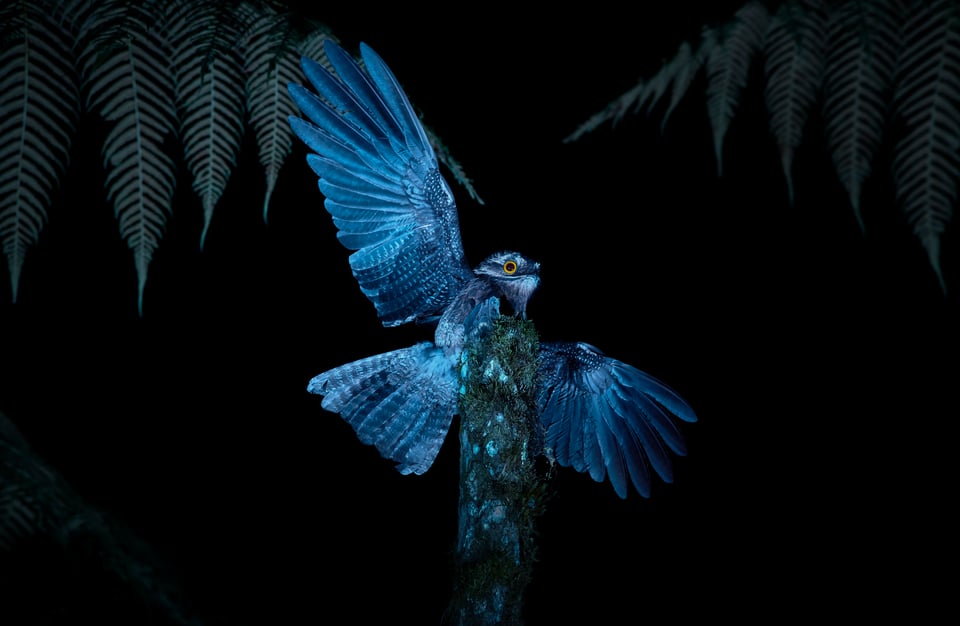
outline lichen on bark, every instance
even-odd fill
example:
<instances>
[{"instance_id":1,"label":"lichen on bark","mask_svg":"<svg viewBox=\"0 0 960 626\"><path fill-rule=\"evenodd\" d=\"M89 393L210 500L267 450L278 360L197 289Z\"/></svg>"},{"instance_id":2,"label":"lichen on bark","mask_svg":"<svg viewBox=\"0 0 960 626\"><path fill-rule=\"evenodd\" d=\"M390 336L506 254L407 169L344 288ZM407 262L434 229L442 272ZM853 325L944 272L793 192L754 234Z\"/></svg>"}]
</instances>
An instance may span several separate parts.
<instances>
[{"instance_id":1,"label":"lichen on bark","mask_svg":"<svg viewBox=\"0 0 960 626\"><path fill-rule=\"evenodd\" d=\"M536 519L542 511L547 495L547 478L537 465L542 439L536 401L539 340L532 322L511 317L497 318L488 333L468 343L465 350L460 407L460 481L459 526L454 591L450 609L459 626L522 624L523 593L530 580L536 553Z\"/></svg>"}]
</instances>

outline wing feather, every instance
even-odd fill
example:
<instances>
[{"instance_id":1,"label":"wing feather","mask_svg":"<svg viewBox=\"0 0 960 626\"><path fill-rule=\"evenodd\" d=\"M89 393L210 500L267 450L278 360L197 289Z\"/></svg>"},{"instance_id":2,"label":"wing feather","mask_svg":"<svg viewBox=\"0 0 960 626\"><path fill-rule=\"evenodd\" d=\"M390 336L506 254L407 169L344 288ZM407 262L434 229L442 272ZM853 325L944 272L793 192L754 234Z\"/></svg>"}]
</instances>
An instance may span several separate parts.
<instances>
[{"instance_id":1,"label":"wing feather","mask_svg":"<svg viewBox=\"0 0 960 626\"><path fill-rule=\"evenodd\" d=\"M360 47L364 67L332 40L324 40L324 50L332 70L305 57L301 69L315 91L292 83L288 93L307 119L290 117L290 127L313 153L306 158L317 178L326 209L334 219L341 245L353 251L349 262L361 290L375 306L384 326L436 319L462 284L473 276L464 258L455 201L451 189L440 173L437 158L427 135L398 81L379 56L364 43Z\"/></svg>"},{"instance_id":2,"label":"wing feather","mask_svg":"<svg viewBox=\"0 0 960 626\"><path fill-rule=\"evenodd\" d=\"M651 490L651 469L665 482L672 482L671 453L680 456L686 455L685 443L676 421L693 422L697 419L691 406L666 384L630 365L604 355L593 347L583 343L541 343L541 370L542 384L538 399L547 448L559 464L588 474L599 483L608 477L617 494L626 498L628 476L635 489L644 497L649 497Z\"/></svg>"}]
</instances>

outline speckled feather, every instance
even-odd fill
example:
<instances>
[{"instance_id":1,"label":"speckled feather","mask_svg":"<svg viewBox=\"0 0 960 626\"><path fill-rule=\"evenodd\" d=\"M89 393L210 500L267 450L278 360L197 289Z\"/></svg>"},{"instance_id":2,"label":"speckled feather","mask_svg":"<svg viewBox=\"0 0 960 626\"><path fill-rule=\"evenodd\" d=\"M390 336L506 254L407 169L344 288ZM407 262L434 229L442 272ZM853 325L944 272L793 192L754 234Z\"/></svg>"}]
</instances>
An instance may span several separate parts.
<instances>
[{"instance_id":1,"label":"speckled feather","mask_svg":"<svg viewBox=\"0 0 960 626\"><path fill-rule=\"evenodd\" d=\"M464 258L455 202L426 134L395 77L377 54L363 43L359 46L366 70L338 45L327 39L326 52L334 73L309 59L302 59L303 71L316 92L290 84L290 94L308 119L289 118L294 133L314 152L306 158L319 179L318 185L343 247L353 251L349 263L363 293L371 300L384 326L415 322L436 324L433 341L365 358L321 373L308 382L308 392L324 396L321 407L344 417L363 443L375 446L381 455L396 462L399 472L421 474L431 467L458 410L459 370L464 343L487 327L500 313L500 299L507 301L515 315L526 317L527 303L539 285L539 264L512 250L495 253L471 270ZM671 456L687 454L677 421L693 422L697 419L691 406L663 382L584 343L541 343L538 402L544 435L543 454L600 482L608 478L618 496L626 498L629 485L648 498L654 473L668 483L673 479Z\"/></svg>"}]
</instances>

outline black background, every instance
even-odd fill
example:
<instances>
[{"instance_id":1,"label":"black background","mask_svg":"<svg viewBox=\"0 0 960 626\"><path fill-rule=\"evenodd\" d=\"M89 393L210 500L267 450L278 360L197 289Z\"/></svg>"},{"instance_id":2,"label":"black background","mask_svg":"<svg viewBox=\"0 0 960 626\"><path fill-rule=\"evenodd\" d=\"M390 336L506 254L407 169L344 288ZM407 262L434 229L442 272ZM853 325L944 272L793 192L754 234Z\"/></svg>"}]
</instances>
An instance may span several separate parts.
<instances>
[{"instance_id":1,"label":"black background","mask_svg":"<svg viewBox=\"0 0 960 626\"><path fill-rule=\"evenodd\" d=\"M560 617L607 624L698 617L777 621L786 616L926 610L941 592L928 565L948 555L946 533L954 524L949 440L957 414L957 297L942 294L921 247L898 212L883 161L865 188L863 236L831 166L819 119L813 116L795 162L796 202L789 204L776 146L768 132L759 73L749 85L726 141L723 177L717 176L701 74L661 134L659 116L633 115L566 145L562 139L699 33L702 25L730 16L740 3L645 5L636 13L599 4L525 13L466 7L455 15L432 15L426 8L299 7L325 21L350 51L366 40L385 58L428 123L471 177L485 204L478 204L448 175L460 206L464 246L471 263L500 248L516 248L542 262L542 284L528 311L544 340L583 340L672 384L697 409L701 421L684 427L690 454L677 461L674 484L655 484L652 498L618 499L610 486L565 469L553 479L556 495L539 524L539 559L524 603L531 626ZM403 477L304 390L308 379L326 368L430 337L422 328L384 329L357 288L299 144L282 171L266 225L261 217L264 182L250 137L200 251L202 212L185 173L178 185L174 211L149 270L142 317L138 316L135 267L104 196L97 124L83 127L39 242L27 255L17 303L0 302L3 338L0 406L48 463L85 499L130 526L180 571L189 597L209 623L238 624L355 622L440 624L449 596L457 520L458 448L451 436L426 476ZM955 228L944 236L943 266L948 284L959 290Z\"/></svg>"}]
</instances>

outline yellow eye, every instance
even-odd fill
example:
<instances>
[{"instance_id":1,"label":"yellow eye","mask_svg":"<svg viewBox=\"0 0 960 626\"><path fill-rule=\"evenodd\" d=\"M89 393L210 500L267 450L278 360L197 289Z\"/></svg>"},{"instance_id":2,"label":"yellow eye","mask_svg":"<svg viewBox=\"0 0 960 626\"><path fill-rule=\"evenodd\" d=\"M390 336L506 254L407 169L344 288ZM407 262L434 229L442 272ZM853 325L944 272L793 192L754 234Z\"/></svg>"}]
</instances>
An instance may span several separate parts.
<instances>
[{"instance_id":1,"label":"yellow eye","mask_svg":"<svg viewBox=\"0 0 960 626\"><path fill-rule=\"evenodd\" d=\"M503 268L504 272L509 275L514 274L518 268L517 263L511 260L504 263Z\"/></svg>"}]
</instances>

